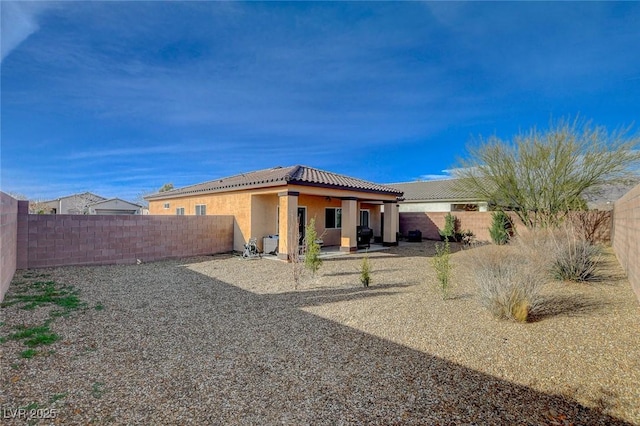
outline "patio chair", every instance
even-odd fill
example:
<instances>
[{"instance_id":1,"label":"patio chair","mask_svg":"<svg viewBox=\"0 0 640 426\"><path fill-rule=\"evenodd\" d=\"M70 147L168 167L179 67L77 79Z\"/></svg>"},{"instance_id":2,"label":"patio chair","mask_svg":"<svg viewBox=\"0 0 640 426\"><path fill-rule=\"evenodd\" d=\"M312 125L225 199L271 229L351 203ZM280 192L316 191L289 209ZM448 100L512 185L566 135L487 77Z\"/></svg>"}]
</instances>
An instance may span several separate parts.
<instances>
[{"instance_id":1,"label":"patio chair","mask_svg":"<svg viewBox=\"0 0 640 426\"><path fill-rule=\"evenodd\" d=\"M255 238L250 238L248 242L244 244L244 250L242 254L243 259L259 257L261 257L261 253L259 251L257 247L257 239Z\"/></svg>"}]
</instances>

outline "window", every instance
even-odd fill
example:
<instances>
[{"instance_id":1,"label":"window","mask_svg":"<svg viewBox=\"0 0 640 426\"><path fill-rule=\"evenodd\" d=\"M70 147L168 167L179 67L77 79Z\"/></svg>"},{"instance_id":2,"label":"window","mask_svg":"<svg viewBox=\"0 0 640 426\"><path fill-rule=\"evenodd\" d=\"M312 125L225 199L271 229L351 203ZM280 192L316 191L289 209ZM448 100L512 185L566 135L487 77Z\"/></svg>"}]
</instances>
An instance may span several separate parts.
<instances>
[{"instance_id":1,"label":"window","mask_svg":"<svg viewBox=\"0 0 640 426\"><path fill-rule=\"evenodd\" d=\"M370 211L368 210L360 210L360 226L366 227L369 228L370 222Z\"/></svg>"},{"instance_id":2,"label":"window","mask_svg":"<svg viewBox=\"0 0 640 426\"><path fill-rule=\"evenodd\" d=\"M206 205L196 205L195 208L195 214L198 215L206 215Z\"/></svg>"},{"instance_id":3,"label":"window","mask_svg":"<svg viewBox=\"0 0 640 426\"><path fill-rule=\"evenodd\" d=\"M169 209L170 207L170 203L164 203L163 208L165 209Z\"/></svg>"},{"instance_id":4,"label":"window","mask_svg":"<svg viewBox=\"0 0 640 426\"><path fill-rule=\"evenodd\" d=\"M325 213L325 229L332 229L341 228L341 218L342 208L326 208Z\"/></svg>"},{"instance_id":5,"label":"window","mask_svg":"<svg viewBox=\"0 0 640 426\"><path fill-rule=\"evenodd\" d=\"M184 215L185 213L185 208L183 207L178 207L180 208L176 208L176 215Z\"/></svg>"},{"instance_id":6,"label":"window","mask_svg":"<svg viewBox=\"0 0 640 426\"><path fill-rule=\"evenodd\" d=\"M477 211L480 209L479 208L478 204L452 204L451 207L451 211Z\"/></svg>"}]
</instances>

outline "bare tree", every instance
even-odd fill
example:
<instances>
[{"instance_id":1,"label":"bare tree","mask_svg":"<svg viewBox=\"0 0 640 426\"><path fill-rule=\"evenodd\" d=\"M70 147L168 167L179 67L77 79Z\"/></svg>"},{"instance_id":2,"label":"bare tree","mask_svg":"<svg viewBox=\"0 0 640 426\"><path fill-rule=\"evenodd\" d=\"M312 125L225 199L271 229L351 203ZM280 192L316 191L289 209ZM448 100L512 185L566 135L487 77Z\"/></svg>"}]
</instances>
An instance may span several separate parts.
<instances>
[{"instance_id":1,"label":"bare tree","mask_svg":"<svg viewBox=\"0 0 640 426\"><path fill-rule=\"evenodd\" d=\"M632 178L634 165L640 163L640 135L630 135L631 127L609 132L602 126L593 126L590 122L577 119L571 122L566 120L553 121L547 131L541 131L535 128L515 136L512 141L504 141L495 136L485 140L481 139L477 145L469 147L467 158L460 160L460 167L453 172L460 178L458 185L460 189L468 190L496 205L498 209L513 210L528 228L555 226L572 210L585 209L584 195L587 190L596 190L606 184L625 181Z\"/></svg>"},{"instance_id":2,"label":"bare tree","mask_svg":"<svg viewBox=\"0 0 640 426\"><path fill-rule=\"evenodd\" d=\"M165 192L170 191L174 189L174 187L173 183L165 183L162 187L158 189L158 192Z\"/></svg>"},{"instance_id":3,"label":"bare tree","mask_svg":"<svg viewBox=\"0 0 640 426\"><path fill-rule=\"evenodd\" d=\"M51 208L48 204L41 200L30 200L29 203L29 213L32 214L50 214L52 209Z\"/></svg>"},{"instance_id":4,"label":"bare tree","mask_svg":"<svg viewBox=\"0 0 640 426\"><path fill-rule=\"evenodd\" d=\"M69 214L76 214L85 215L89 214L89 205L97 201L102 200L102 198L95 198L92 194L88 192L80 193L71 196L68 202L70 206L68 210Z\"/></svg>"}]
</instances>

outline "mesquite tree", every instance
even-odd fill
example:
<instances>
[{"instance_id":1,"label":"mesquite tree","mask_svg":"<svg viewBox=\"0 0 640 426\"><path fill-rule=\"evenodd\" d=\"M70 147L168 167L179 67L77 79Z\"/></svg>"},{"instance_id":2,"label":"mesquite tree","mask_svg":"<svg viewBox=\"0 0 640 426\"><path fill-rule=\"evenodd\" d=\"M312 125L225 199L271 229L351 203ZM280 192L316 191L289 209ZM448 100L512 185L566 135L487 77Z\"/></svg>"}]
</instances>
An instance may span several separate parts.
<instances>
[{"instance_id":1,"label":"mesquite tree","mask_svg":"<svg viewBox=\"0 0 640 426\"><path fill-rule=\"evenodd\" d=\"M487 200L501 210L513 210L528 228L557 226L570 210L584 209L584 194L589 191L596 191L604 185L629 180L637 171L636 167L640 161L640 135L630 135L631 127L608 132L605 128L577 119L573 121L563 120L552 122L547 130L533 129L515 136L508 142L495 136L481 140L469 148L467 158L460 160L460 167L455 170L459 187Z\"/></svg>"}]
</instances>

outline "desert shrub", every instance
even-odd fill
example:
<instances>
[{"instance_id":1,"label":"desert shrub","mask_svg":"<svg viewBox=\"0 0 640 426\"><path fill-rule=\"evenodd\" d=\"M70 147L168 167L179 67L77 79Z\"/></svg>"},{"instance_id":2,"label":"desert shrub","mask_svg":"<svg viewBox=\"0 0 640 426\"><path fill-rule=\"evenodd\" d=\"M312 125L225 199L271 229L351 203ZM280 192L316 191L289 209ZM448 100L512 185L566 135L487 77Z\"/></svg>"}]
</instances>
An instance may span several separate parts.
<instances>
[{"instance_id":1,"label":"desert shrub","mask_svg":"<svg viewBox=\"0 0 640 426\"><path fill-rule=\"evenodd\" d=\"M320 257L321 248L317 241L319 237L315 228L315 218L312 218L305 229L305 242L304 263L306 268L311 271L314 276L322 264L322 260Z\"/></svg>"},{"instance_id":2,"label":"desert shrub","mask_svg":"<svg viewBox=\"0 0 640 426\"><path fill-rule=\"evenodd\" d=\"M483 305L496 317L502 319L508 319L520 322L526 322L530 314L541 302L540 291L546 279L545 270L540 268L540 265L519 246L488 246L473 253L473 263L474 277L478 286L480 299Z\"/></svg>"},{"instance_id":3,"label":"desert shrub","mask_svg":"<svg viewBox=\"0 0 640 426\"><path fill-rule=\"evenodd\" d=\"M585 211L573 212L569 217L569 223L574 229L574 234L579 236L590 243L595 244L599 242L610 242L611 211L606 211L593 210L589 211Z\"/></svg>"},{"instance_id":4,"label":"desert shrub","mask_svg":"<svg viewBox=\"0 0 640 426\"><path fill-rule=\"evenodd\" d=\"M512 224L510 217L502 211L497 211L492 214L492 223L489 232L492 240L495 244L500 245L506 244L511 236Z\"/></svg>"},{"instance_id":5,"label":"desert shrub","mask_svg":"<svg viewBox=\"0 0 640 426\"><path fill-rule=\"evenodd\" d=\"M445 217L445 224L442 230L439 230L439 232L444 241L451 241L455 240L457 228L457 218L449 212Z\"/></svg>"},{"instance_id":6,"label":"desert shrub","mask_svg":"<svg viewBox=\"0 0 640 426\"><path fill-rule=\"evenodd\" d=\"M371 265L368 256L364 256L362 260L362 262L360 270L360 280L364 287L369 287L369 285L371 281Z\"/></svg>"},{"instance_id":7,"label":"desert shrub","mask_svg":"<svg viewBox=\"0 0 640 426\"><path fill-rule=\"evenodd\" d=\"M552 254L553 262L550 268L551 275L554 279L566 281L583 282L591 280L596 276L597 268L600 258L600 248L587 240L580 235L574 234L571 226L565 226L565 228L550 235L552 242Z\"/></svg>"},{"instance_id":8,"label":"desert shrub","mask_svg":"<svg viewBox=\"0 0 640 426\"><path fill-rule=\"evenodd\" d=\"M440 290L443 300L448 298L451 280L451 274L452 266L450 260L450 246L448 241L443 242L445 243L435 245L436 254L432 259L432 264L435 270L438 283L438 289Z\"/></svg>"}]
</instances>

